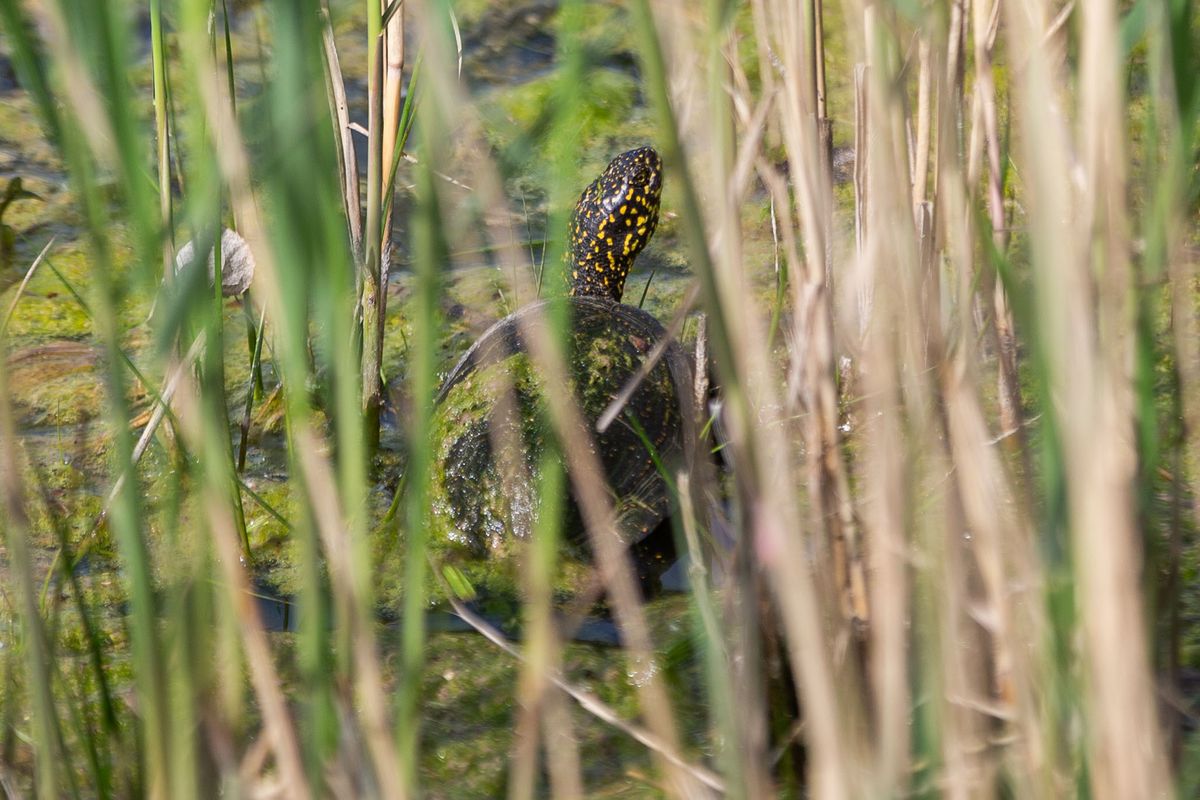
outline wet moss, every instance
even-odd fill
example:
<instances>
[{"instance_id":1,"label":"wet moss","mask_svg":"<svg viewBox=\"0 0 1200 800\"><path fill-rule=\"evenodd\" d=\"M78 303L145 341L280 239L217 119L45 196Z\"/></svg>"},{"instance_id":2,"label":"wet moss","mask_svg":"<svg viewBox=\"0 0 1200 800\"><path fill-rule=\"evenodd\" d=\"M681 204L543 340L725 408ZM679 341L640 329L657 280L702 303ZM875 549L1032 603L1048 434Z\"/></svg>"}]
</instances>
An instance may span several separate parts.
<instances>
[{"instance_id":1,"label":"wet moss","mask_svg":"<svg viewBox=\"0 0 1200 800\"><path fill-rule=\"evenodd\" d=\"M506 789L510 755L514 745L519 664L475 635L435 634L428 641L422 685L423 709L421 774L425 795L438 798L486 798L502 795ZM594 797L641 798L662 796L660 790L644 777L655 773L647 751L630 738L569 702L567 707L580 756L585 792ZM563 652L563 673L569 681L593 693L626 719L636 719L639 714L637 691L630 676L626 655L622 650L572 643ZM671 690L683 714L688 747L705 747L701 685L696 671L669 657L663 663ZM664 649L682 653L682 661L689 661L687 653L674 647L688 637L677 622L685 617L686 598L680 597L654 603L647 609L655 623L656 640L671 644Z\"/></svg>"},{"instance_id":2,"label":"wet moss","mask_svg":"<svg viewBox=\"0 0 1200 800\"><path fill-rule=\"evenodd\" d=\"M12 353L8 358L10 393L21 424L28 427L72 426L91 421L102 414L106 396L103 378L103 363L98 350L87 343L64 340L53 340L45 344L23 348Z\"/></svg>"}]
</instances>

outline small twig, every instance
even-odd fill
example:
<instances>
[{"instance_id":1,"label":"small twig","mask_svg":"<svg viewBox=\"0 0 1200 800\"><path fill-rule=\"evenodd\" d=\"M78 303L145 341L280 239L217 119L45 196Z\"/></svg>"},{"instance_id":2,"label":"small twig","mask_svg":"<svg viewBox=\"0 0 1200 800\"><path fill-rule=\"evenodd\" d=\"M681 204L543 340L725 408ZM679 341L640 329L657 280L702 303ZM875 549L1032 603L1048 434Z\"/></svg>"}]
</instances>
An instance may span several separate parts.
<instances>
[{"instance_id":1,"label":"small twig","mask_svg":"<svg viewBox=\"0 0 1200 800\"><path fill-rule=\"evenodd\" d=\"M701 313L698 317L698 322L695 351L693 398L696 412L700 414L704 413L709 390L708 352L707 314Z\"/></svg>"},{"instance_id":2,"label":"small twig","mask_svg":"<svg viewBox=\"0 0 1200 800\"><path fill-rule=\"evenodd\" d=\"M184 359L176 368L156 402L154 410L133 451L128 468L119 475L110 490L103 506L92 527L92 533L96 532L107 517L112 504L124 485L126 478L136 466L148 448L150 441L168 410L169 404L181 380L187 373L188 368L198 357L204 346L205 335L202 330L193 342Z\"/></svg>"},{"instance_id":3,"label":"small twig","mask_svg":"<svg viewBox=\"0 0 1200 800\"><path fill-rule=\"evenodd\" d=\"M570 684L558 674L551 672L546 676L551 683L578 703L586 711L598 719L624 733L648 748L658 753L674 765L687 772L705 785L718 792L724 793L725 787L722 778L705 768L688 762L681 756L666 746L653 734L621 718L614 710L593 694ZM527 661L526 656L506 639L502 633L471 611L446 587L448 600L457 615L478 632L506 653L522 663Z\"/></svg>"},{"instance_id":4,"label":"small twig","mask_svg":"<svg viewBox=\"0 0 1200 800\"><path fill-rule=\"evenodd\" d=\"M698 282L693 282L662 337L646 357L638 371L633 375L619 393L599 417L596 423L596 431L602 433L606 431L632 397L640 385L655 367L679 332L698 297L700 288Z\"/></svg>"},{"instance_id":5,"label":"small twig","mask_svg":"<svg viewBox=\"0 0 1200 800\"><path fill-rule=\"evenodd\" d=\"M1006 430L1002 432L995 437L986 441L986 445L995 445L1019 433L1022 429L1030 426L1042 418L1042 414L1039 413L1033 417L1022 421L1020 425Z\"/></svg>"},{"instance_id":6,"label":"small twig","mask_svg":"<svg viewBox=\"0 0 1200 800\"><path fill-rule=\"evenodd\" d=\"M468 191L474 191L472 187L466 184L461 182L450 176L434 169L433 174L455 186ZM418 159L406 150L401 156L407 161L415 165L420 163Z\"/></svg>"},{"instance_id":7,"label":"small twig","mask_svg":"<svg viewBox=\"0 0 1200 800\"><path fill-rule=\"evenodd\" d=\"M1047 44L1053 39L1066 23L1069 19L1075 7L1075 0L1069 0L1055 18L1044 34L1042 42L1043 46ZM989 32L989 48L995 36L995 32ZM997 9L1000 3L996 3Z\"/></svg>"}]
</instances>

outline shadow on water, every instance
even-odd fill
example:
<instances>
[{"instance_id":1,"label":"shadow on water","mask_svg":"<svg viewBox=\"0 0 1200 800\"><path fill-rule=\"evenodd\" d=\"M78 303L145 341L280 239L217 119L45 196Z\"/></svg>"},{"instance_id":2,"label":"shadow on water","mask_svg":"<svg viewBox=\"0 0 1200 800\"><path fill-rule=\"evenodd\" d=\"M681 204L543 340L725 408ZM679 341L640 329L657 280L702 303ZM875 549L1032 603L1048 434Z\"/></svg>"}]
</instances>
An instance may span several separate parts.
<instances>
[{"instance_id":1,"label":"shadow on water","mask_svg":"<svg viewBox=\"0 0 1200 800\"><path fill-rule=\"evenodd\" d=\"M253 587L252 591L262 624L268 632L286 632L293 633L299 631L300 617L295 598L277 592L269 586L258 584ZM584 620L573 638L575 642L617 647L621 645L621 639L615 623L607 619L594 617ZM442 610L432 610L425 613L425 627L429 633L473 633L477 630L455 612ZM488 611L474 603L469 603L469 608L508 639L520 640L521 634L519 626ZM387 626L399 630L404 623L390 615L380 614L380 620Z\"/></svg>"}]
</instances>

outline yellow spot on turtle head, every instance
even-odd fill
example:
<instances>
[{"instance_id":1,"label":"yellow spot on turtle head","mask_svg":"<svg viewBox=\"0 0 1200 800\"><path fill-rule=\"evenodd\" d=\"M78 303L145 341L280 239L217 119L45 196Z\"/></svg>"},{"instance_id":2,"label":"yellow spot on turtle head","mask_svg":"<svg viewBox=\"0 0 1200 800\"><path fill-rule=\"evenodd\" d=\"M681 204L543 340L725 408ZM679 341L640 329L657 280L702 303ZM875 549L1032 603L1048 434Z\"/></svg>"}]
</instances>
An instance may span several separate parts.
<instances>
[{"instance_id":1,"label":"yellow spot on turtle head","mask_svg":"<svg viewBox=\"0 0 1200 800\"><path fill-rule=\"evenodd\" d=\"M646 234L646 230L648 230L644 227L640 227L637 231L640 236L644 236Z\"/></svg>"},{"instance_id":2,"label":"yellow spot on turtle head","mask_svg":"<svg viewBox=\"0 0 1200 800\"><path fill-rule=\"evenodd\" d=\"M627 213L627 205L623 204L622 204L619 209L619 213L623 215Z\"/></svg>"}]
</instances>

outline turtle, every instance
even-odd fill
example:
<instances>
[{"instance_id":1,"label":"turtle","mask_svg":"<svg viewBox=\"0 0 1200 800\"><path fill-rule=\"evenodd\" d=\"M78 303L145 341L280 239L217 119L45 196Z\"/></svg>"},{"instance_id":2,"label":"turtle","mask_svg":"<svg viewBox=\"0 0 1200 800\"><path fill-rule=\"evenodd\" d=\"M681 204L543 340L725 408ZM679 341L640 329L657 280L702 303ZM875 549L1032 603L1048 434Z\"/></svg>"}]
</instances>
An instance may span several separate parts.
<instances>
[{"instance_id":1,"label":"turtle","mask_svg":"<svg viewBox=\"0 0 1200 800\"><path fill-rule=\"evenodd\" d=\"M430 488L435 536L475 557L510 555L515 543L529 538L538 520L541 472L552 436L544 383L529 354L527 337L541 335L549 304L563 301L568 307L567 367L573 390L604 472L617 515L617 531L628 546L637 543L667 518L671 503L668 486L659 469L682 458L693 429L690 401L691 365L683 351L652 314L621 302L626 278L635 260L650 239L658 222L663 170L661 158L652 147L642 147L619 154L582 193L571 216L567 290L560 297L540 300L520 309L487 328L449 372L436 396L432 428L433 453ZM660 342L666 342L665 350L618 416L603 432L596 433L596 421ZM564 503L564 546L589 559L581 516L573 496Z\"/></svg>"}]
</instances>

